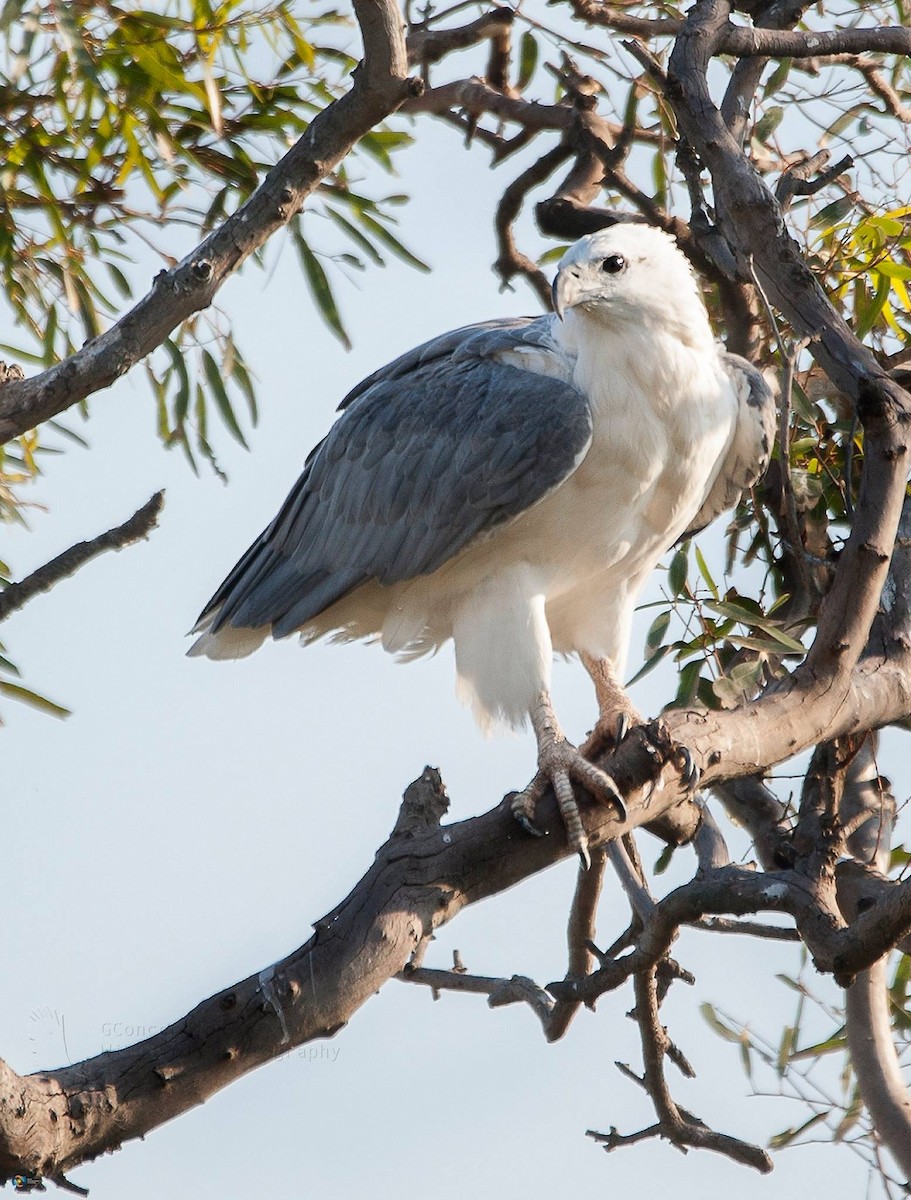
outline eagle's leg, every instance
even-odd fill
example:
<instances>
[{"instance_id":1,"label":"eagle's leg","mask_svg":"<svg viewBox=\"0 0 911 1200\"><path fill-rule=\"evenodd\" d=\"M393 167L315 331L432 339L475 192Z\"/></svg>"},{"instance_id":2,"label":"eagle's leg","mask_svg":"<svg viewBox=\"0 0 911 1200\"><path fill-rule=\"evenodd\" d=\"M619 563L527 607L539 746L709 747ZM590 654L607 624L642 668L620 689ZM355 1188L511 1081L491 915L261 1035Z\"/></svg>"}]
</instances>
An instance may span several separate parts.
<instances>
[{"instance_id":1,"label":"eagle's leg","mask_svg":"<svg viewBox=\"0 0 911 1200\"><path fill-rule=\"evenodd\" d=\"M630 727L641 724L643 720L614 672L610 658L596 658L583 652L581 659L594 684L599 713L594 729L580 748L580 752L588 758L592 758L610 746L618 745Z\"/></svg>"},{"instance_id":2,"label":"eagle's leg","mask_svg":"<svg viewBox=\"0 0 911 1200\"><path fill-rule=\"evenodd\" d=\"M533 823L533 811L536 802L549 785L553 787L571 848L578 853L585 867L590 865L587 840L572 787L573 779L598 800L613 804L625 820L626 810L622 796L610 776L589 762L578 749L567 740L558 722L548 693L542 690L529 714L538 745L538 774L526 788L515 796L512 802L513 816L527 829L537 833Z\"/></svg>"},{"instance_id":3,"label":"eagle's leg","mask_svg":"<svg viewBox=\"0 0 911 1200\"><path fill-rule=\"evenodd\" d=\"M610 747L616 748L623 739L630 728L645 723L614 673L611 660L607 658L597 658L581 653L582 661L594 684L599 710L599 716L594 728L578 751L590 760ZM676 746L676 752L681 762L683 781L690 791L694 791L698 784L700 774L686 746Z\"/></svg>"}]
</instances>

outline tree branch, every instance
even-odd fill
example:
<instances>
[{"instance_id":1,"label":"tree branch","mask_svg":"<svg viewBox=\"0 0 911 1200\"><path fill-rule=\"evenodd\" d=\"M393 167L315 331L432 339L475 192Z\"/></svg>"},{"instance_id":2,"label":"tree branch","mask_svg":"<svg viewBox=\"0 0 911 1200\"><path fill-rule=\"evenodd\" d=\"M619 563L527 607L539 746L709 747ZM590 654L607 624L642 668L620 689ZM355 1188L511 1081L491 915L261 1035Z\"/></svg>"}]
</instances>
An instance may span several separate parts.
<instances>
[{"instance_id":1,"label":"tree branch","mask_svg":"<svg viewBox=\"0 0 911 1200\"><path fill-rule=\"evenodd\" d=\"M845 993L845 1030L852 1067L862 1096L878 1134L904 1172L911 1175L911 1102L893 1039L888 974L889 958L886 954L866 970L861 972ZM893 824L896 810L895 799L877 770L874 738L868 738L848 768L840 811L842 823L856 827L848 839L848 849L858 861L883 874L888 868ZM872 904L865 885L865 872L851 872L840 884L837 897L847 920L853 920L859 910Z\"/></svg>"},{"instance_id":2,"label":"tree branch","mask_svg":"<svg viewBox=\"0 0 911 1200\"><path fill-rule=\"evenodd\" d=\"M147 537L156 526L164 500L164 491L159 491L124 523L101 534L88 541L77 543L17 583L11 584L0 593L0 622L21 608L36 595L48 591L61 580L73 574L92 559L109 550L118 550Z\"/></svg>"},{"instance_id":3,"label":"tree branch","mask_svg":"<svg viewBox=\"0 0 911 1200\"><path fill-rule=\"evenodd\" d=\"M17 436L111 384L163 342L182 321L208 307L224 282L276 231L288 223L319 184L369 130L422 90L421 81L409 78L401 14L395 0L353 0L363 37L364 59L355 71L351 90L314 117L306 133L267 175L251 197L178 265L157 275L150 292L112 327L63 362L32 378L6 383L0 390L0 444Z\"/></svg>"},{"instance_id":4,"label":"tree branch","mask_svg":"<svg viewBox=\"0 0 911 1200\"><path fill-rule=\"evenodd\" d=\"M587 870L580 865L567 928L568 961L567 978L580 978L589 974L595 962L595 957L591 948L594 942L597 907L603 885L606 863L606 854L604 848L596 848L591 855L591 865ZM549 1041L555 1041L562 1037L580 1007L580 1002L571 1000L556 1000L550 1016L549 1028L545 1032Z\"/></svg>"},{"instance_id":5,"label":"tree branch","mask_svg":"<svg viewBox=\"0 0 911 1200\"><path fill-rule=\"evenodd\" d=\"M670 1093L664 1072L664 1059L672 1054L672 1043L660 1021L655 971L651 969L635 975L636 1015L643 1049L644 1075L640 1081L628 1071L624 1072L636 1080L651 1097L659 1123L633 1135L619 1135L615 1129L607 1134L588 1131L588 1136L599 1142L609 1151L621 1145L655 1136L665 1138L679 1149L685 1150L690 1147L712 1150L764 1173L771 1172L773 1165L770 1156L760 1148L709 1128L705 1123L676 1104Z\"/></svg>"},{"instance_id":6,"label":"tree branch","mask_svg":"<svg viewBox=\"0 0 911 1200\"><path fill-rule=\"evenodd\" d=\"M439 61L455 51L468 48L486 40L495 40L503 36L504 31L509 31L516 15L513 9L495 5L491 10L468 24L455 28L437 29L431 28L429 20L410 27L407 38L407 51L409 64L423 68Z\"/></svg>"}]
</instances>

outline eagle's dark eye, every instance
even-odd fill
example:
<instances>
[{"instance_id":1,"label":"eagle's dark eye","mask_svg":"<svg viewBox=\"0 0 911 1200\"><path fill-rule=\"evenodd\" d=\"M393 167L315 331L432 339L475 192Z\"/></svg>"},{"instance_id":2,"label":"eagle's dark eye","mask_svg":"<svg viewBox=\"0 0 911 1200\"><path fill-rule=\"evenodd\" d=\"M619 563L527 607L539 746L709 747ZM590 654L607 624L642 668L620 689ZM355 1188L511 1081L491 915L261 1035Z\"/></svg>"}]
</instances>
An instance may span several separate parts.
<instances>
[{"instance_id":1,"label":"eagle's dark eye","mask_svg":"<svg viewBox=\"0 0 911 1200\"><path fill-rule=\"evenodd\" d=\"M622 271L626 265L626 261L622 255L618 254L611 254L602 261L602 269L605 273L612 274L616 274Z\"/></svg>"}]
</instances>

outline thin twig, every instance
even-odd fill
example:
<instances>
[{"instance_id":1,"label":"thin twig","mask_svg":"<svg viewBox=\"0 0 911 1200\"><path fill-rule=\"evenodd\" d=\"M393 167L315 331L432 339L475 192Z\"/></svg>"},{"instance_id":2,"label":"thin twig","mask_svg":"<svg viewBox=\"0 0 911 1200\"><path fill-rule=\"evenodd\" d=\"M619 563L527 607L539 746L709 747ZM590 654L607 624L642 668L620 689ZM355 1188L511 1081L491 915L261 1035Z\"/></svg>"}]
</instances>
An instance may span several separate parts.
<instances>
[{"instance_id":1,"label":"thin twig","mask_svg":"<svg viewBox=\"0 0 911 1200\"><path fill-rule=\"evenodd\" d=\"M594 947L595 921L607 861L605 847L596 847L591 852L591 863L588 869L580 866L567 927L567 943L568 955L567 978L581 978L589 974L598 956ZM579 1000L557 1000L550 1015L549 1025L545 1030L548 1041L555 1041L563 1036L580 1007Z\"/></svg>"},{"instance_id":2,"label":"thin twig","mask_svg":"<svg viewBox=\"0 0 911 1200\"><path fill-rule=\"evenodd\" d=\"M17 583L9 585L0 595L0 622L19 609L35 596L48 591L63 579L70 576L92 559L109 550L119 550L148 536L155 527L164 502L164 491L159 491L124 523L103 533L88 541L77 543Z\"/></svg>"},{"instance_id":3,"label":"thin twig","mask_svg":"<svg viewBox=\"0 0 911 1200\"><path fill-rule=\"evenodd\" d=\"M625 1067L624 1073L641 1085L652 1100L658 1120L657 1124L630 1135L621 1135L614 1127L606 1134L588 1131L588 1136L601 1143L607 1151L652 1137L663 1137L683 1152L692 1147L712 1150L767 1174L773 1168L771 1158L763 1149L709 1128L704 1122L677 1105L670 1093L664 1072L664 1059L669 1056L687 1073L692 1069L673 1044L660 1021L655 970L651 969L636 974L634 982L636 999L635 1017L639 1027L645 1071L641 1079Z\"/></svg>"},{"instance_id":4,"label":"thin twig","mask_svg":"<svg viewBox=\"0 0 911 1200\"><path fill-rule=\"evenodd\" d=\"M499 252L494 267L506 287L513 277L520 274L526 278L546 310L551 309L551 292L549 280L532 259L519 250L515 240L513 224L529 191L549 177L571 155L571 148L563 141L544 154L514 180L505 190L497 206L495 217L495 223Z\"/></svg>"}]
</instances>

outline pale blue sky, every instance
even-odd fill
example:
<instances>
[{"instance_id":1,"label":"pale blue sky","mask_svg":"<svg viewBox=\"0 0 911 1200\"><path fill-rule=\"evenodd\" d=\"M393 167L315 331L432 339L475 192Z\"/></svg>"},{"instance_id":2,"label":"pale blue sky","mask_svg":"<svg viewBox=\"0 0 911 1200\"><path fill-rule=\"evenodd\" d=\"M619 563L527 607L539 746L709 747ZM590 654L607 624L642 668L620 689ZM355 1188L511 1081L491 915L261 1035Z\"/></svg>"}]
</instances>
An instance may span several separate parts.
<instances>
[{"instance_id":1,"label":"pale blue sky","mask_svg":"<svg viewBox=\"0 0 911 1200\"><path fill-rule=\"evenodd\" d=\"M218 452L232 482L192 476L178 453L166 454L155 441L153 405L140 371L92 401L91 451L68 451L33 491L48 513L35 512L30 534L7 530L5 551L20 576L70 544L121 521L162 485L168 490L161 526L149 542L95 562L6 623L3 638L31 684L75 710L65 723L10 704L5 707L6 917L0 938L6 981L0 1000L3 1055L22 1072L126 1044L123 1030L164 1026L211 993L289 953L360 877L393 824L401 791L429 762L441 768L457 819L485 810L530 776L535 756L530 735L484 742L454 696L451 654L402 668L374 648L272 645L237 665L185 659L186 631L222 576L273 514L348 387L383 362L433 333L486 316L536 311L531 292L499 295L493 273L492 201L507 177L491 177L482 152L465 154L456 133L424 121L419 146L402 158L403 184L415 199L404 214L407 242L435 268L429 277L394 263L338 290L355 349L346 355L315 317L290 246L270 246L271 274L248 266L221 297L260 382L262 419L247 454L219 434ZM603 999L596 1014L582 1013L561 1044L546 1046L532 1013L515 1008L489 1011L479 997L444 996L392 981L333 1041L305 1048L235 1084L206 1105L115 1155L72 1173L96 1200L278 1197L554 1197L571 1191L680 1200L730 1192L744 1198L795 1195L823 1179L831 1196L863 1195L865 1169L847 1149L810 1148L782 1153L769 1180L714 1156L652 1143L607 1156L583 1136L587 1128L634 1130L654 1119L645 1098L612 1066L616 1059L640 1065L629 988ZM706 999L776 1037L793 1012L793 994L773 977L797 969L797 949L688 933L677 954L699 976L696 988L674 987L664 1019L700 1074L695 1082L672 1079L678 1101L722 1130L759 1141L808 1115L794 1103L749 1097L736 1050L707 1030L697 1006ZM550 980L564 974L564 928L576 867L567 863L501 897L463 913L429 950L428 965L448 966L456 946L472 971ZM569 733L580 736L593 720L591 686L578 664L557 668L556 703ZM624 898L609 885L602 905L599 939L608 942L626 924ZM641 708L654 714L673 687L667 676L655 675L634 692ZM684 850L659 889L692 871ZM638 666L647 614L635 631L630 664ZM723 560L717 533L703 544L719 571ZM645 861L654 862L660 846L642 834ZM537 252L546 245L525 223L526 245ZM0 315L0 341L16 337Z\"/></svg>"}]
</instances>

